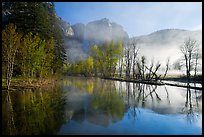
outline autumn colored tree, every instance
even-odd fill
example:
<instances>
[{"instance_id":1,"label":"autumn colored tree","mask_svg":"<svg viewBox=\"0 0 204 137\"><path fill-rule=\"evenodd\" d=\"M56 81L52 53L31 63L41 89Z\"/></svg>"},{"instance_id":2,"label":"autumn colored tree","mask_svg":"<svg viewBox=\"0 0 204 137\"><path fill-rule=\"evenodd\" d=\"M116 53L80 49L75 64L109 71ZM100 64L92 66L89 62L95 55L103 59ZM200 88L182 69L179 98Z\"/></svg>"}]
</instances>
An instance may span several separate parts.
<instances>
[{"instance_id":1,"label":"autumn colored tree","mask_svg":"<svg viewBox=\"0 0 204 137\"><path fill-rule=\"evenodd\" d=\"M86 75L91 76L93 72L93 58L92 57L88 57L85 62L84 66L85 72L84 70L85 74Z\"/></svg>"}]
</instances>

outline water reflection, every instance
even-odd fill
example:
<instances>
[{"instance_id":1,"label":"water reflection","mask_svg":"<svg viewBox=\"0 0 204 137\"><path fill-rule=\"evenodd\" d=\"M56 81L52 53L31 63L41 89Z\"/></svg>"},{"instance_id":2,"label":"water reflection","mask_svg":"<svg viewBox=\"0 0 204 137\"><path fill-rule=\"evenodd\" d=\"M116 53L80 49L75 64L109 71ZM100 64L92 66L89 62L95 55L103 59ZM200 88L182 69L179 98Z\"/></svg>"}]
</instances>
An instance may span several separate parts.
<instances>
[{"instance_id":1,"label":"water reflection","mask_svg":"<svg viewBox=\"0 0 204 137\"><path fill-rule=\"evenodd\" d=\"M19 90L9 93L3 92L2 95L2 115L3 119L2 120L3 126L2 128L3 134L12 135L21 134L25 135L36 134L53 134L57 132L62 124L64 123L66 118L64 114L64 110L65 100L63 94L59 88L51 88L53 89L45 90L35 90L35 91L31 89L25 90Z\"/></svg>"},{"instance_id":2,"label":"water reflection","mask_svg":"<svg viewBox=\"0 0 204 137\"><path fill-rule=\"evenodd\" d=\"M70 114L72 114L71 119L81 123L84 121L88 121L92 123L100 125L106 127L110 124L122 119L124 114L125 109L124 108L124 103L122 99L116 90L115 85L113 81L100 81L100 79L96 79L94 80L88 80L85 82L81 82L80 84L79 80L70 81L65 83L69 83L71 82L75 87L71 90L68 91L66 95L67 97L67 102L66 111L69 111Z\"/></svg>"},{"instance_id":3,"label":"water reflection","mask_svg":"<svg viewBox=\"0 0 204 137\"><path fill-rule=\"evenodd\" d=\"M2 100L3 106L2 110L3 116L3 134L172 134L184 134L200 134L202 129L200 122L202 115L202 91L185 88L165 86L149 85L138 83L120 82L118 81L104 80L97 78L68 77L62 80L62 82L57 86L53 88L45 90L19 90L16 92L7 93L3 92Z\"/></svg>"},{"instance_id":4,"label":"water reflection","mask_svg":"<svg viewBox=\"0 0 204 137\"><path fill-rule=\"evenodd\" d=\"M75 88L71 90L66 90L68 91L67 95L68 99L68 105L67 109L71 109L73 115L72 120L82 122L87 121L98 125L106 127L113 123L120 121L124 117L124 113L128 115L129 120L136 122L137 116L140 112L140 108L145 108L150 109L159 114L177 114L184 113L189 116L189 111L183 110L183 105L188 106L186 103L193 100L189 100L189 95L192 99L189 89L186 90L188 97L184 96L185 92L180 92L186 88L177 88L177 90L171 88L171 93L169 93L167 86L147 85L148 84L135 83L123 82L107 80L94 79L68 78L66 83L69 83L69 85L74 85ZM193 112L196 111L200 113L203 110L200 106L195 109L189 109ZM202 100L198 101L197 96L195 98L196 100L192 102L198 104L202 103ZM203 94L196 90L195 91L196 94ZM190 106L191 108L196 107L191 104ZM73 101L69 101L71 97ZM185 101L186 97L188 99ZM81 99L79 99L80 97L81 94Z\"/></svg>"},{"instance_id":5,"label":"water reflection","mask_svg":"<svg viewBox=\"0 0 204 137\"><path fill-rule=\"evenodd\" d=\"M196 122L197 118L200 115L198 115L194 112L198 111L199 107L199 99L202 96L202 95L201 93L200 97L198 95L197 90L193 90L189 88L187 88L186 95L186 99L184 108L181 110L186 114L186 118L188 122L189 123L191 124ZM194 98L196 103L194 104L192 104L192 99ZM192 92L194 91L195 95L193 98L192 93ZM187 82L187 86L190 86L189 82L188 84Z\"/></svg>"}]
</instances>

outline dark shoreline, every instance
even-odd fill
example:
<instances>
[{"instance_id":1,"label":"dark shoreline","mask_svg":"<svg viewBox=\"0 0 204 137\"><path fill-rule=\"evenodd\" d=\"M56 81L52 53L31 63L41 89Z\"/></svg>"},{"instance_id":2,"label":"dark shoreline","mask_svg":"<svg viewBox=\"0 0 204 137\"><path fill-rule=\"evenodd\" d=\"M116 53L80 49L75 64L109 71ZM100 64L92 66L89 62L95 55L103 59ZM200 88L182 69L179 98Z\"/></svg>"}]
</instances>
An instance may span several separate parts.
<instances>
[{"instance_id":1,"label":"dark shoreline","mask_svg":"<svg viewBox=\"0 0 204 137\"><path fill-rule=\"evenodd\" d=\"M43 88L47 88L51 87L55 85L57 81L59 81L61 78L54 76L53 77L43 78L39 79L41 78L35 79L37 78L14 78L11 82L10 88L9 91L12 91L18 89L32 89ZM2 90L6 90L7 92L7 89L5 83L6 82L2 82Z\"/></svg>"},{"instance_id":2,"label":"dark shoreline","mask_svg":"<svg viewBox=\"0 0 204 137\"><path fill-rule=\"evenodd\" d=\"M68 75L66 76L76 77L91 78L97 78L109 80L113 80L125 82L141 83L146 84L157 85L159 86L166 85L179 87L188 88L200 90L202 90L202 87L187 86L183 85L169 83L163 82L150 81L144 80L135 80L131 79L117 78L101 77L93 77L95 76L90 77L81 75ZM171 81L180 82L187 83L189 81L189 83L198 83L202 84L202 76L199 77L195 79L191 78L190 81L186 78L186 77L170 78L160 79L162 80Z\"/></svg>"},{"instance_id":3,"label":"dark shoreline","mask_svg":"<svg viewBox=\"0 0 204 137\"><path fill-rule=\"evenodd\" d=\"M126 82L141 83L146 84L157 85L161 86L162 85L166 85L180 87L189 88L193 89L202 90L202 87L198 87L188 86L176 84L167 83L163 82L148 81L138 80L130 80L118 78L100 78L102 79L113 80ZM176 78L174 80L170 79L173 81L181 82L182 81L176 80L175 80ZM166 80L165 78L164 80Z\"/></svg>"}]
</instances>

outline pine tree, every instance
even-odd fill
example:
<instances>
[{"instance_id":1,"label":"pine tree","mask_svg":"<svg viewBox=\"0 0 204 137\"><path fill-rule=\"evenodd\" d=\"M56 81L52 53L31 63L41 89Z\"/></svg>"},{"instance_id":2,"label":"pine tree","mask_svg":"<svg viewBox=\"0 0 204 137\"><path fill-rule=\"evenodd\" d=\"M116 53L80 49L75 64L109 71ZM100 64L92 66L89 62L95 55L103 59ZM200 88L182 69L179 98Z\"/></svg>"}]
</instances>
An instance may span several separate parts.
<instances>
[{"instance_id":1,"label":"pine tree","mask_svg":"<svg viewBox=\"0 0 204 137\"><path fill-rule=\"evenodd\" d=\"M12 8L12 12L10 22L14 23L17 27L19 32L23 33L25 35L29 33L30 32L34 33L38 33L42 39L50 38L51 36L50 27L51 27L48 16L48 12L42 2L14 2Z\"/></svg>"},{"instance_id":2,"label":"pine tree","mask_svg":"<svg viewBox=\"0 0 204 137\"><path fill-rule=\"evenodd\" d=\"M66 55L66 51L64 45L64 43L62 35L63 33L59 25L59 20L56 15L55 6L53 2L50 6L52 8L49 8L49 14L50 12L49 16L51 24L52 28L51 26L52 35L55 41L55 46L54 61L55 63L53 67L54 72L61 72L63 67L62 67L65 61L67 56Z\"/></svg>"},{"instance_id":3,"label":"pine tree","mask_svg":"<svg viewBox=\"0 0 204 137\"><path fill-rule=\"evenodd\" d=\"M59 25L59 20L56 14L55 7L54 3L44 2L13 2L5 5L10 5L10 10L11 14L8 21L9 22L16 24L17 28L17 32L21 33L24 37L23 36L22 42L18 56L19 60L17 66L14 67L17 71L17 74L22 74L22 75L31 77L37 75L43 76L46 75L61 72L63 69L63 65L66 59L66 52L64 47L64 43L62 35L63 33ZM46 65L39 67L40 62L38 57L34 58L31 56L43 55L45 54L44 58L41 58ZM30 66L29 63L36 66L40 68L31 68L31 64ZM46 71L39 72L39 69L45 69ZM41 45L43 47L37 47ZM38 64L32 64L33 62ZM28 68L25 68L27 64ZM46 59L50 59L49 61ZM34 52L31 54L29 53ZM50 49L47 48L50 47ZM39 38L37 39L34 38Z\"/></svg>"}]
</instances>

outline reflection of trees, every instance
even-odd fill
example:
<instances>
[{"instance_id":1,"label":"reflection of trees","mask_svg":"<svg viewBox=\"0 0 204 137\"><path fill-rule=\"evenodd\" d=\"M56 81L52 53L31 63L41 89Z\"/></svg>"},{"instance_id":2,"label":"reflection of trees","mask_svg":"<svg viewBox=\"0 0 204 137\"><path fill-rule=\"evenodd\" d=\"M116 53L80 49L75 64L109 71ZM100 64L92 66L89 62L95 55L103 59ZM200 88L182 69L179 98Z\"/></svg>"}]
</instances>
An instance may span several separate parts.
<instances>
[{"instance_id":1,"label":"reflection of trees","mask_svg":"<svg viewBox=\"0 0 204 137\"><path fill-rule=\"evenodd\" d=\"M3 93L6 95L2 98L6 98L3 102L2 107L3 105L3 112L2 110L3 118L3 134L24 134L28 135L33 134L55 134L65 120L64 109L65 101L63 97L63 92L60 90L56 88L57 89L47 90L49 91L41 90L24 90L20 91L20 90L10 93Z\"/></svg>"},{"instance_id":2,"label":"reflection of trees","mask_svg":"<svg viewBox=\"0 0 204 137\"><path fill-rule=\"evenodd\" d=\"M128 118L133 120L134 122L136 118L138 113L139 113L139 109L137 108L141 107L145 108L146 107L151 107L151 109L156 111L162 113L167 110L164 109L164 110L161 109L157 106L156 105L161 103L161 101L167 101L168 106L169 105L171 104L169 94L165 85L163 90L162 90L166 95L166 100L165 98L161 98L159 93L157 91L158 86L156 85L145 84L139 83L132 83L126 82L126 95L127 96L123 97L126 103L126 107L128 108L128 113L127 111L128 117ZM187 88L186 97L185 107L183 108L183 112L186 114L187 118L187 119L191 124L196 119L197 113L195 113L195 111L199 111L199 100L203 101L202 100L202 92L198 92L198 90L195 90L193 96L192 94L193 90L189 88ZM123 89L119 87L119 90ZM121 92L120 90L119 93ZM153 106L148 106L151 105Z\"/></svg>"},{"instance_id":3,"label":"reflection of trees","mask_svg":"<svg viewBox=\"0 0 204 137\"><path fill-rule=\"evenodd\" d=\"M137 109L136 94L137 90L136 92L136 84L133 84L133 95L132 93L133 101L133 105L134 106L130 107L129 101L130 97L128 97L128 107L129 107L132 109L129 110L128 117L129 119L133 119L133 121L135 121L137 117L137 112L140 110ZM126 83L126 86L129 87L125 89L129 90L126 92L128 92L128 96L130 96L130 83Z\"/></svg>"},{"instance_id":4,"label":"reflection of trees","mask_svg":"<svg viewBox=\"0 0 204 137\"><path fill-rule=\"evenodd\" d=\"M72 109L70 112L74 116L70 119L77 121L83 122L85 120L98 125L107 126L112 122L118 121L123 117L125 112L127 112L127 116L131 121L136 122L137 117L140 112L139 107L147 108L151 108L153 111L164 114L175 111L171 111L171 104L170 99L170 95L168 91L166 86L161 86L139 83L121 82L117 81L117 82L109 80L97 79L70 79L71 83L70 86L74 86L76 89L72 88L75 95L80 95L76 91L80 92L81 98L77 101L73 98L73 102L69 102L69 110ZM188 89L186 97L185 112L190 119L191 117L192 111L196 111L193 108L192 99L194 95ZM199 104L199 97L202 101L202 93L200 96L199 91L195 90L196 102L198 108ZM115 83L119 83L117 88ZM81 93L85 91L87 94ZM88 104L84 108L84 104Z\"/></svg>"},{"instance_id":5,"label":"reflection of trees","mask_svg":"<svg viewBox=\"0 0 204 137\"><path fill-rule=\"evenodd\" d=\"M73 100L69 100L67 104L67 108L70 112L72 111L73 116L70 118L78 122L82 122L86 120L92 123L103 126L108 126L111 122L115 122L123 118L124 112L124 103L122 99L118 93L115 86L115 82L113 81L109 81L96 78L93 79L89 78L84 78L80 79L74 78L73 79L69 79L71 83L72 84L70 85L75 87L74 91L70 91L68 95ZM82 91L88 93L86 94L81 94Z\"/></svg>"},{"instance_id":6,"label":"reflection of trees","mask_svg":"<svg viewBox=\"0 0 204 137\"><path fill-rule=\"evenodd\" d=\"M87 78L83 78L85 79L83 80L79 78L74 77L70 77L70 79L65 79L64 82L64 86L73 86L78 89L80 90L84 90L85 91L89 94L92 94L94 86L94 80L90 78L91 79Z\"/></svg>"},{"instance_id":7,"label":"reflection of trees","mask_svg":"<svg viewBox=\"0 0 204 137\"><path fill-rule=\"evenodd\" d=\"M149 107L149 101L151 101L152 106L150 107L154 108L155 101L158 103L160 103L162 100L160 96L157 92L157 85L153 85L140 83L132 83L126 82L126 94L125 98L123 97L126 103L126 107L129 109L128 112L128 117L134 121L135 121L138 113L139 113L139 109L137 108L141 107L146 108L144 107ZM169 105L170 103L169 94L165 86L164 89L164 90L166 94L166 99L168 103ZM119 93L121 92L120 90L122 89L119 83Z\"/></svg>"},{"instance_id":8,"label":"reflection of trees","mask_svg":"<svg viewBox=\"0 0 204 137\"><path fill-rule=\"evenodd\" d=\"M100 85L95 86L93 95L91 96L90 101L91 109L93 109L93 111L101 111L107 115L108 115L110 120L112 120L112 122L119 119L122 119L124 112L124 106L122 98L120 98L120 97L116 90L114 82L110 81L102 81Z\"/></svg>"},{"instance_id":9,"label":"reflection of trees","mask_svg":"<svg viewBox=\"0 0 204 137\"><path fill-rule=\"evenodd\" d=\"M197 110L199 110L199 106L198 99L199 98L197 92L197 90L193 91L195 92L196 105L192 104L192 91L189 87L190 85L188 82L187 84L186 99L184 108L182 110L186 115L187 120L190 124L195 122L197 118L195 117L197 116L195 112Z\"/></svg>"},{"instance_id":10,"label":"reflection of trees","mask_svg":"<svg viewBox=\"0 0 204 137\"><path fill-rule=\"evenodd\" d=\"M169 106L171 104L168 91L167 90L166 86L164 86L165 88L165 90L167 97L166 96Z\"/></svg>"},{"instance_id":11,"label":"reflection of trees","mask_svg":"<svg viewBox=\"0 0 204 137\"><path fill-rule=\"evenodd\" d=\"M130 99L130 98L134 100L133 101L136 106L140 106L141 105L142 107L146 107L146 103L149 97L152 101L153 104L155 98L158 103L162 100L159 95L156 91L157 87L157 85L151 85L139 83L133 83L133 89L132 95L130 91L131 91L130 83L126 83L126 88L127 98L128 106L131 106L129 105ZM169 100L169 97L167 89L166 91L167 95L167 99Z\"/></svg>"},{"instance_id":12,"label":"reflection of trees","mask_svg":"<svg viewBox=\"0 0 204 137\"><path fill-rule=\"evenodd\" d=\"M17 130L16 129L16 123L14 119L14 114L13 103L11 97L10 92L5 93L7 94L2 94L4 95L3 98L4 99L3 104L4 104L5 101L5 105L3 105L3 124L2 130L12 135L12 134L16 134ZM8 115L5 115L6 114Z\"/></svg>"}]
</instances>

